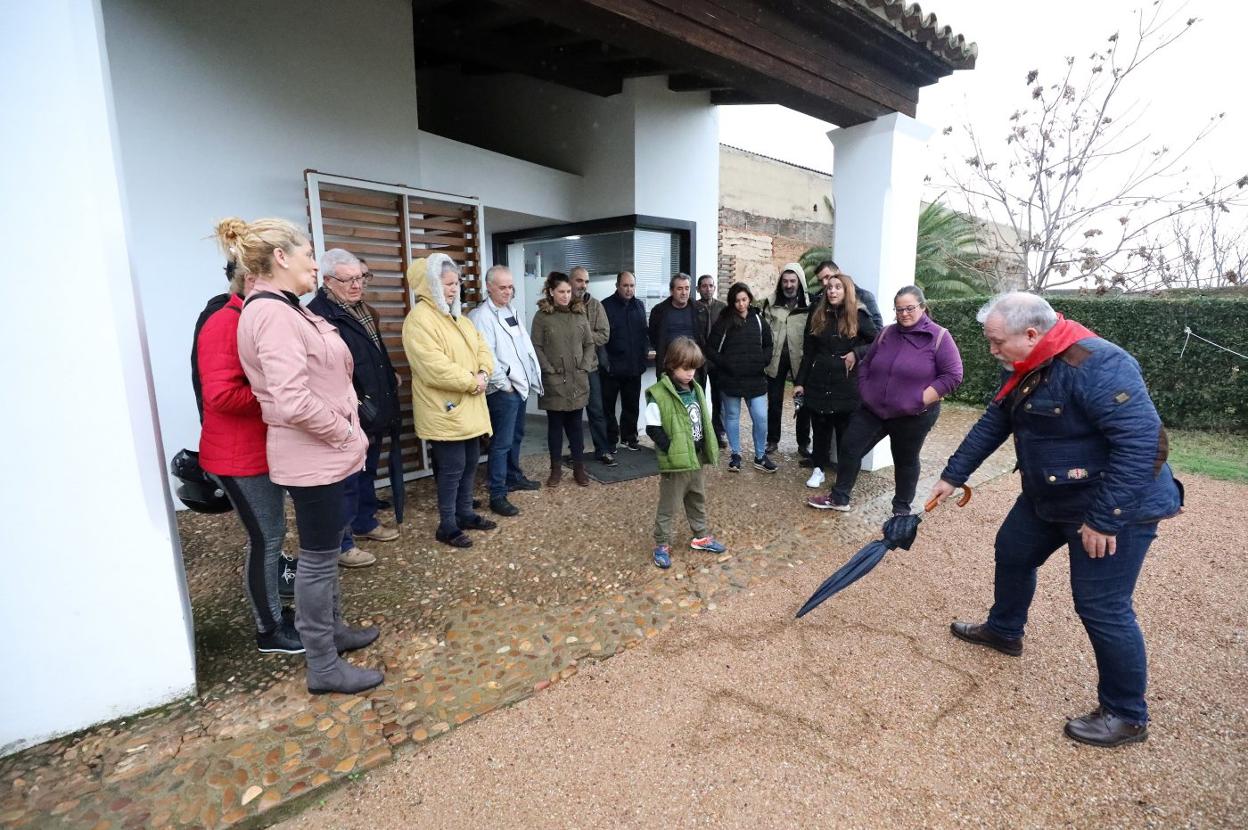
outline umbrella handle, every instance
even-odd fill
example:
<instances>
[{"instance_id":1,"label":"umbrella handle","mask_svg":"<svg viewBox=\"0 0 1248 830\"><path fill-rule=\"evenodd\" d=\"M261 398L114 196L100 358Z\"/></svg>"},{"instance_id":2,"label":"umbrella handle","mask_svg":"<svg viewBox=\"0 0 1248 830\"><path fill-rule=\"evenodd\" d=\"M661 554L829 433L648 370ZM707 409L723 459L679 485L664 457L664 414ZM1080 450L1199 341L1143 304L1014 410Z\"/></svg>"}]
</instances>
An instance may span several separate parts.
<instances>
[{"instance_id":1,"label":"umbrella handle","mask_svg":"<svg viewBox=\"0 0 1248 830\"><path fill-rule=\"evenodd\" d=\"M963 490L963 493L956 503L959 508L964 507L968 504L972 497L972 488L968 485L963 484L959 489ZM925 512L930 512L935 509L938 504L937 500L933 498L925 504Z\"/></svg>"}]
</instances>

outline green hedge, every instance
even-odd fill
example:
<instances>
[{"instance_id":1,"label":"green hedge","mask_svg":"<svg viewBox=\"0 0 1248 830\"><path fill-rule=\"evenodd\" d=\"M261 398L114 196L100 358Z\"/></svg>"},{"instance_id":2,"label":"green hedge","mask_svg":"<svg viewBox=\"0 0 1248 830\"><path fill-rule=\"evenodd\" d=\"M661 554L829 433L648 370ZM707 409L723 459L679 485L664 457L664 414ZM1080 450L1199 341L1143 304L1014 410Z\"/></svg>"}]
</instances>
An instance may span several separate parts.
<instances>
[{"instance_id":1,"label":"green hedge","mask_svg":"<svg viewBox=\"0 0 1248 830\"><path fill-rule=\"evenodd\" d=\"M1048 296L1051 305L1068 318L1076 320L1127 350L1137 359L1164 423L1169 427L1248 432L1248 361L1193 338L1180 360L1185 338L1184 327L1189 326L1197 334L1248 355L1248 298L1179 297L1175 298ZM991 357L975 315L987 298L978 298L933 300L929 303L932 317L951 332L959 346L965 366L965 381L952 398L975 404L985 404L999 387L1000 367Z\"/></svg>"}]
</instances>

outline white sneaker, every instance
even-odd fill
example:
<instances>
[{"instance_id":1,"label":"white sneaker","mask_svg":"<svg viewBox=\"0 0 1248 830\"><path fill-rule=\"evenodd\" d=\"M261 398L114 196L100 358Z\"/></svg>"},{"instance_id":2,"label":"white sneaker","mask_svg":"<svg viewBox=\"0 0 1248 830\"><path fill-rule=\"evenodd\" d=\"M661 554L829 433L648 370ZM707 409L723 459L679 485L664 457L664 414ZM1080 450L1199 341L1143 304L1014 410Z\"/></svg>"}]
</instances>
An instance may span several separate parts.
<instances>
[{"instance_id":1,"label":"white sneaker","mask_svg":"<svg viewBox=\"0 0 1248 830\"><path fill-rule=\"evenodd\" d=\"M825 482L825 476L821 468L815 467L806 483L807 488L818 488Z\"/></svg>"}]
</instances>

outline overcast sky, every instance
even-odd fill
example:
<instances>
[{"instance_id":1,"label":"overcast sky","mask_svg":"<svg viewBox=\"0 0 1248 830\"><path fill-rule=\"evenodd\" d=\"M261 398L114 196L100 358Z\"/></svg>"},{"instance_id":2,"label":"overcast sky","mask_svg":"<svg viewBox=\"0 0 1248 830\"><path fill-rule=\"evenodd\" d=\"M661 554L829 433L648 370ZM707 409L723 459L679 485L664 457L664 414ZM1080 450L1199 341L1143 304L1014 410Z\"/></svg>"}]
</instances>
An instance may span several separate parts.
<instances>
[{"instance_id":1,"label":"overcast sky","mask_svg":"<svg viewBox=\"0 0 1248 830\"><path fill-rule=\"evenodd\" d=\"M995 0L923 0L922 8L979 45L976 69L957 72L920 92L918 119L938 129L929 147L929 175L941 179L941 156L958 150L938 132L945 126L971 123L981 135L1004 138L1008 115L1028 102L1025 74L1035 68L1051 81L1063 67L1067 54L1083 58L1105 46L1108 35L1121 28L1124 39L1135 24L1136 0L1045 0L1036 4ZM1191 0L1185 4L1167 2L1167 9L1181 9L1180 21L1192 16L1200 19L1180 41L1168 48L1153 66L1142 69L1123 101L1138 99L1145 110L1140 126L1159 140L1179 145L1213 114L1227 112L1219 129L1188 162L1194 167L1221 171L1224 180L1248 173L1248 92L1244 53L1248 24L1248 4L1233 0ZM831 147L824 134L832 126L776 106L732 106L720 108L721 138L723 142L821 170L832 171Z\"/></svg>"}]
</instances>

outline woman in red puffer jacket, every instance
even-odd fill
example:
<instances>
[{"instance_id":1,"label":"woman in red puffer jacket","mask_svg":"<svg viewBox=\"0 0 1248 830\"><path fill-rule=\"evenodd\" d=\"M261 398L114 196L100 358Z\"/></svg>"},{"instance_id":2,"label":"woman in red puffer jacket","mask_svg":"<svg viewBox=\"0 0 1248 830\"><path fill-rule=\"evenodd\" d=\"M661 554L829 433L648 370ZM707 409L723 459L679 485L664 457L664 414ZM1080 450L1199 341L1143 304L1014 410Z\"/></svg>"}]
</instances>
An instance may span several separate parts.
<instances>
[{"instance_id":1,"label":"woman in red puffer jacket","mask_svg":"<svg viewBox=\"0 0 1248 830\"><path fill-rule=\"evenodd\" d=\"M295 626L281 617L281 593L293 594L295 561L281 553L286 531L283 489L270 480L266 449L267 428L239 358L237 332L245 294L251 289L252 277L237 266L231 278L231 295L226 305L210 316L198 335L196 357L203 394L203 419L199 450L200 466L222 485L250 539L244 571L244 586L256 621L258 649L264 653L302 654L303 648Z\"/></svg>"}]
</instances>

